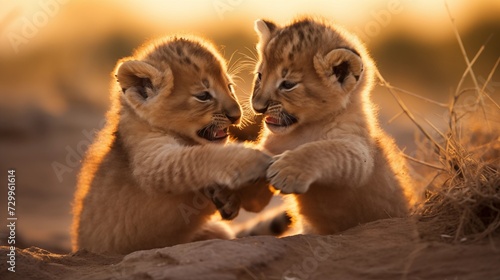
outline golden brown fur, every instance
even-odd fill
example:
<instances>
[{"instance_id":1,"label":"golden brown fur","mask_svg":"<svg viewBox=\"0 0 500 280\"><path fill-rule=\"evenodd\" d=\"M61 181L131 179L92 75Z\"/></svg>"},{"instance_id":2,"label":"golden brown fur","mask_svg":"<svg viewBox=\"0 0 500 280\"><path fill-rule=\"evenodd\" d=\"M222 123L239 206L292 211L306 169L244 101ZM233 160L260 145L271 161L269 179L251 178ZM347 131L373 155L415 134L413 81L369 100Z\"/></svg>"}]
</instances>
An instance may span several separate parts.
<instances>
[{"instance_id":1,"label":"golden brown fur","mask_svg":"<svg viewBox=\"0 0 500 280\"><path fill-rule=\"evenodd\" d=\"M338 232L362 223L384 218L405 216L408 212L409 179L407 169L392 140L380 129L374 113L374 106L369 98L372 87L375 65L361 42L356 38L339 27L322 20L303 18L281 28L272 22L258 20L255 27L260 37L258 48L260 56L252 99L252 106L255 111L263 114L266 123L260 144L263 150L275 155L274 160L266 173L273 186L284 194L290 194L296 202L305 232L328 234Z\"/></svg>"},{"instance_id":2,"label":"golden brown fur","mask_svg":"<svg viewBox=\"0 0 500 280\"><path fill-rule=\"evenodd\" d=\"M87 154L80 176L74 204L73 250L86 249L93 252L126 253L137 250L161 247L203 239L234 237L223 224L210 221L217 208L224 218L230 219L237 215L240 204L240 197L227 189L238 190L248 183L263 178L271 158L258 150L247 148L242 145L226 143L226 131L228 126L239 121L241 111L231 87L231 79L226 73L226 63L209 44L198 39L169 37L148 43L132 56L121 60L115 70L117 80L112 89L112 107L107 116L107 125L100 133ZM271 194L266 188L241 189L249 199L242 198L242 206L248 210L258 211L269 201ZM256 202L250 198L255 195L260 195L264 198Z\"/></svg>"}]
</instances>

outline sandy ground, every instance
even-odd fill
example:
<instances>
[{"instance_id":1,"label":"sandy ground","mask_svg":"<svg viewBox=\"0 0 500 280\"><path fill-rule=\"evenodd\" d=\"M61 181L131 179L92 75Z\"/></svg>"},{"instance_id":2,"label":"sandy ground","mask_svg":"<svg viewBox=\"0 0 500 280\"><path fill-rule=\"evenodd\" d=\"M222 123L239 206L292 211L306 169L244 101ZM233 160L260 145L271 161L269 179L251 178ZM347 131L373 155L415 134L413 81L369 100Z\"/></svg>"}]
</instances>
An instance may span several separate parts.
<instances>
[{"instance_id":1,"label":"sandy ground","mask_svg":"<svg viewBox=\"0 0 500 280\"><path fill-rule=\"evenodd\" d=\"M328 236L300 235L282 238L264 236L244 238L230 241L214 240L179 245L171 247L135 252L125 256L105 256L81 252L65 255L59 255L34 247L17 251L16 273L7 272L7 262L0 263L0 279L9 279L218 279L367 279L500 279L500 236L477 244L450 244L445 242L424 240L420 237L419 230L422 226L411 219L388 219L374 222L351 229L341 234ZM3 257L7 254L7 247L0 247L0 253Z\"/></svg>"}]
</instances>

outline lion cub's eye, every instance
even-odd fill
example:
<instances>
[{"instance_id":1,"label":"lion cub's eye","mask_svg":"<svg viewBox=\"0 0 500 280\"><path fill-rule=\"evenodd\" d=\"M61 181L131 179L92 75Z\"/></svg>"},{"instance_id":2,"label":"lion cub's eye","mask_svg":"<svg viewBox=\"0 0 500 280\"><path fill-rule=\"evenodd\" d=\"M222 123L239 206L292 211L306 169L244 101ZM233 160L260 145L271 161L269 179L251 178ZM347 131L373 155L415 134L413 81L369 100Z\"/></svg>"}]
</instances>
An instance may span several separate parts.
<instances>
[{"instance_id":1,"label":"lion cub's eye","mask_svg":"<svg viewBox=\"0 0 500 280\"><path fill-rule=\"evenodd\" d=\"M204 91L204 92L194 95L194 97L198 100L202 102L207 102L211 100L212 100L213 97L211 95L208 91Z\"/></svg>"},{"instance_id":2,"label":"lion cub's eye","mask_svg":"<svg viewBox=\"0 0 500 280\"><path fill-rule=\"evenodd\" d=\"M293 88L298 84L290 81L285 80L285 81L282 82L279 87L280 89L289 90L293 89Z\"/></svg>"}]
</instances>

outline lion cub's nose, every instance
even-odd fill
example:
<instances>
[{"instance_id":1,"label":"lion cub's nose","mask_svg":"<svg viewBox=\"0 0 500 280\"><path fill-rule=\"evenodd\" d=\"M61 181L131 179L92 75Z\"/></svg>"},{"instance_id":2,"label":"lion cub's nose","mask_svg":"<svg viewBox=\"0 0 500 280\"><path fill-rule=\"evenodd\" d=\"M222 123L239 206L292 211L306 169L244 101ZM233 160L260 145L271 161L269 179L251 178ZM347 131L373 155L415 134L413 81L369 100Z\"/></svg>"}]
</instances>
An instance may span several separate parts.
<instances>
[{"instance_id":1,"label":"lion cub's nose","mask_svg":"<svg viewBox=\"0 0 500 280\"><path fill-rule=\"evenodd\" d=\"M226 117L230 120L232 124L234 124L238 122L241 116L241 114L236 115L232 116L228 114L226 114Z\"/></svg>"},{"instance_id":2,"label":"lion cub's nose","mask_svg":"<svg viewBox=\"0 0 500 280\"><path fill-rule=\"evenodd\" d=\"M259 114L263 114L267 111L268 107L268 105L265 106L261 108L256 107L258 106L253 106L253 110L257 113Z\"/></svg>"}]
</instances>

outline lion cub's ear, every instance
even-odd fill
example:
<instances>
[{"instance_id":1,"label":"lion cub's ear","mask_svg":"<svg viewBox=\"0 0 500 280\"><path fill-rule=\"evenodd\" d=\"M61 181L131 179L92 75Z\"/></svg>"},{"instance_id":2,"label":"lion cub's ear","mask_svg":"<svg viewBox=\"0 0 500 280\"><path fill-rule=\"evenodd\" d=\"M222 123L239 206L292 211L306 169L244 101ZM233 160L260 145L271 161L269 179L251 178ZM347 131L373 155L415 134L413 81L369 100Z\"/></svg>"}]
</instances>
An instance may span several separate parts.
<instances>
[{"instance_id":1,"label":"lion cub's ear","mask_svg":"<svg viewBox=\"0 0 500 280\"><path fill-rule=\"evenodd\" d=\"M267 44L271 38L273 33L278 29L278 26L274 23L268 20L265 20L259 19L255 21L254 25L254 29L257 33L258 34L260 39L257 48L261 50L263 53L263 49Z\"/></svg>"},{"instance_id":2,"label":"lion cub's ear","mask_svg":"<svg viewBox=\"0 0 500 280\"><path fill-rule=\"evenodd\" d=\"M317 54L314 58L314 66L317 73L323 81L329 86L340 87L345 94L347 94L354 90L357 85L363 70L363 64L360 56L351 50L344 48L339 48L331 51L325 55Z\"/></svg>"},{"instance_id":3,"label":"lion cub's ear","mask_svg":"<svg viewBox=\"0 0 500 280\"><path fill-rule=\"evenodd\" d=\"M129 60L120 64L116 72L116 76L125 98L129 104L135 107L160 94L169 94L173 86L173 77L171 69L167 66L167 68L163 73L153 66L143 61Z\"/></svg>"}]
</instances>

